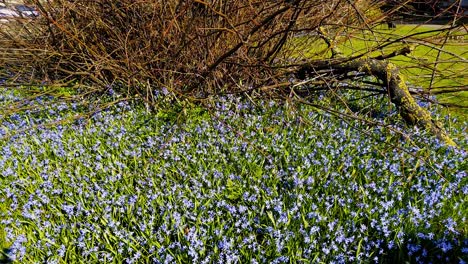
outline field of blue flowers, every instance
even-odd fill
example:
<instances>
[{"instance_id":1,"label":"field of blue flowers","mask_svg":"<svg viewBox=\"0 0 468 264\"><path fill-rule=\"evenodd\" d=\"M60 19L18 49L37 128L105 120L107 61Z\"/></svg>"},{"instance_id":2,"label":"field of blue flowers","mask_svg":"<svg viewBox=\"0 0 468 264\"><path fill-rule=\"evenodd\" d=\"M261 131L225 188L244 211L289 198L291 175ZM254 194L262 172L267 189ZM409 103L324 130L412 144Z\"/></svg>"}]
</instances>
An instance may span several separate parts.
<instances>
[{"instance_id":1,"label":"field of blue flowers","mask_svg":"<svg viewBox=\"0 0 468 264\"><path fill-rule=\"evenodd\" d=\"M15 114L0 116L0 244L4 250L1 258L18 263L373 263L466 263L468 259L468 195L466 122L449 128L453 120L443 120L459 148L445 146L427 132L403 126L396 113L386 106L369 118L384 125L334 115L311 106L269 101L251 101L228 96L212 102L211 108L189 107L168 100L154 113L148 113L141 104L124 101L100 110L82 102L66 102L47 97L26 101L10 92L1 91L0 106L14 105L25 110ZM354 107L358 108L370 102L356 100ZM319 102L329 105L330 99L322 96ZM74 116L94 110L91 116ZM63 123L59 120L74 118L73 122ZM344 113L343 109L337 106L335 114Z\"/></svg>"}]
</instances>

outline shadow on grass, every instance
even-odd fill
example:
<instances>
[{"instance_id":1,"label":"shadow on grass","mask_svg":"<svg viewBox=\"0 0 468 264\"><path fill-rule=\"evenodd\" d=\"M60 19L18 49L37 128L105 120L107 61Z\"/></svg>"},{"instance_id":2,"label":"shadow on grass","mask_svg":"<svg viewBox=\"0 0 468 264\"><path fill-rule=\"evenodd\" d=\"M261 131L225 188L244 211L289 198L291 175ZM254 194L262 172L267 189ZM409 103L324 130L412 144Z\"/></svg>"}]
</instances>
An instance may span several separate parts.
<instances>
[{"instance_id":1,"label":"shadow on grass","mask_svg":"<svg viewBox=\"0 0 468 264\"><path fill-rule=\"evenodd\" d=\"M10 249L2 249L0 253L0 264L6 264L13 263L11 259L8 256L9 252L10 254Z\"/></svg>"},{"instance_id":2,"label":"shadow on grass","mask_svg":"<svg viewBox=\"0 0 468 264\"><path fill-rule=\"evenodd\" d=\"M468 249L468 237L461 238L449 241L445 240L434 241L432 240L423 240L413 237L406 243L397 248L385 252L380 262L385 264L402 263L435 263L460 264L468 262L468 252L465 251ZM410 241L416 241L413 243Z\"/></svg>"}]
</instances>

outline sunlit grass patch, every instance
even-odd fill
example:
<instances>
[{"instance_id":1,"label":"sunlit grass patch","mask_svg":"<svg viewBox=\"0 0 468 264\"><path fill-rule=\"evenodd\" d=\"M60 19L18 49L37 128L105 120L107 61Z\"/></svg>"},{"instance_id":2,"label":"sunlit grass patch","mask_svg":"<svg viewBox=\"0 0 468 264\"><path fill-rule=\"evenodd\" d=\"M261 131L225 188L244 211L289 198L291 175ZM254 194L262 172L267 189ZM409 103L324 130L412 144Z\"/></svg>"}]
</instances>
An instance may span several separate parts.
<instances>
[{"instance_id":1,"label":"sunlit grass patch","mask_svg":"<svg viewBox=\"0 0 468 264\"><path fill-rule=\"evenodd\" d=\"M372 33L358 33L354 36L347 36L342 48L346 55L364 53L388 39L396 39L414 34L414 36L389 46L380 51L376 51L368 55L375 56L384 53L388 53L398 49L405 45L411 45L415 48L410 55L404 57L400 56L391 59L405 74L412 86L427 88L431 87L436 90L439 87L446 89L452 87L462 87L468 85L468 76L466 70L466 60L468 52L467 35L463 28L452 31L447 37L448 31L432 32L430 31L444 28L440 26L422 25L397 25L396 29L388 30L382 29ZM442 95L438 96L442 102L451 103L455 103L466 107L468 101L467 92L461 92L454 95ZM466 118L466 110L458 110L454 107L453 112ZM452 36L463 36L463 40L454 40ZM435 74L433 70L435 65L436 69Z\"/></svg>"},{"instance_id":2,"label":"sunlit grass patch","mask_svg":"<svg viewBox=\"0 0 468 264\"><path fill-rule=\"evenodd\" d=\"M466 71L468 48L468 35L462 27L450 32L442 30L444 26L432 25L406 25L402 24L395 29L388 29L384 27L377 27L372 30L357 30L349 29L345 32L329 32L335 41L335 45L347 56L363 55L373 57L390 53L408 45L413 47L413 51L406 56L391 57L390 61L396 64L405 76L411 87L440 90L468 86L468 76ZM296 51L293 57L318 59L323 57L327 58L331 56L331 52L327 45L315 35L305 35L294 38L291 45L296 50L304 50L300 53ZM437 95L438 100L444 103L455 104L467 107L468 97L468 92L464 91L458 93ZM467 115L466 109L451 108L449 113L461 118L465 119ZM381 49L377 49L378 45L388 44L391 40L403 39ZM463 40L453 38L453 36L462 36Z\"/></svg>"}]
</instances>

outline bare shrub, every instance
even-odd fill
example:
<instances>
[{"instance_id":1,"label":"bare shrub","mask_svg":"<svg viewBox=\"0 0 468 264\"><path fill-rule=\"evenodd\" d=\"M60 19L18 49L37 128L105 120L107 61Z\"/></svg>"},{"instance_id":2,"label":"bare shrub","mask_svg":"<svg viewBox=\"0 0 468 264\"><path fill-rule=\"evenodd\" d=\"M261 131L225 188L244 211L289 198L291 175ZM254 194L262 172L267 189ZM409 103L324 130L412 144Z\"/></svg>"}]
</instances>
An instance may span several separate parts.
<instances>
[{"instance_id":1,"label":"bare shrub","mask_svg":"<svg viewBox=\"0 0 468 264\"><path fill-rule=\"evenodd\" d=\"M10 42L5 46L28 51L23 60L16 58L22 69L27 69L27 75L33 79L59 80L64 83L73 80L86 80L102 86L119 83L132 88L134 92L142 93L141 88L168 86L178 92L201 90L209 93L226 86L233 88L242 80L254 86L274 83L275 76L282 77L282 71L276 66L292 59L291 54L299 51L283 49L293 35L312 35L320 26L330 24L354 24L359 18L359 9L345 1L337 0L318 1L290 0L283 1L221 0L210 1L188 0L184 1L136 0L101 0L89 1L49 0L34 2L42 16L34 21L34 25L24 26L24 22L15 21L26 31L14 34L3 32L4 40ZM312 41L317 41L318 37L312 37Z\"/></svg>"}]
</instances>

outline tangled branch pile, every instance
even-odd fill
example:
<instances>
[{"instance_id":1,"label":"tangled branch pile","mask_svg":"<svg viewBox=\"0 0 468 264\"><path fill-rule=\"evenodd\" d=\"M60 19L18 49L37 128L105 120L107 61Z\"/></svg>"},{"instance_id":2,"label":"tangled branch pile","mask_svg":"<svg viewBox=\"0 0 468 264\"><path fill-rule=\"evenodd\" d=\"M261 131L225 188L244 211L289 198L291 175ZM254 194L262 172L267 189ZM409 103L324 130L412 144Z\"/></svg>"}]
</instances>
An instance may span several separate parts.
<instances>
[{"instance_id":1,"label":"tangled branch pile","mask_svg":"<svg viewBox=\"0 0 468 264\"><path fill-rule=\"evenodd\" d=\"M73 80L89 80L103 87L107 84L122 84L141 93L142 84L149 84L153 87L170 87L180 92L199 90L213 92L227 85L233 90L241 79L254 86L269 84L283 78L284 67L277 67L291 61L292 55L297 55L297 49L284 49L292 35L314 34L320 26L330 24L355 24L361 14L358 6L342 0L307 1L303 0L265 1L239 0L228 1L220 0L209 1L193 0L180 1L174 0L163 1L157 0L104 0L88 1L50 0L45 2L39 1L35 3L42 16L20 34L3 32L5 39L15 43L14 48L28 50L28 60L21 60L21 69L28 69L28 75L37 79L43 78L65 82ZM310 43L318 39L310 38Z\"/></svg>"}]
</instances>

